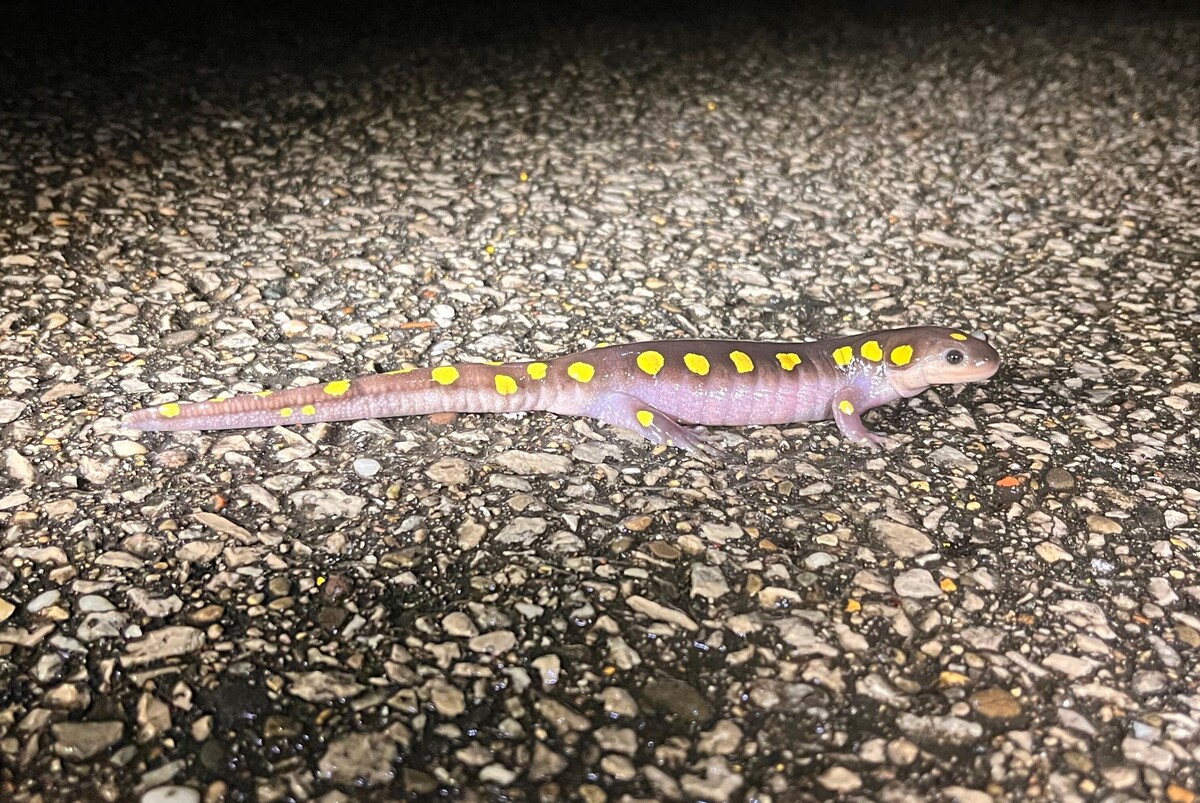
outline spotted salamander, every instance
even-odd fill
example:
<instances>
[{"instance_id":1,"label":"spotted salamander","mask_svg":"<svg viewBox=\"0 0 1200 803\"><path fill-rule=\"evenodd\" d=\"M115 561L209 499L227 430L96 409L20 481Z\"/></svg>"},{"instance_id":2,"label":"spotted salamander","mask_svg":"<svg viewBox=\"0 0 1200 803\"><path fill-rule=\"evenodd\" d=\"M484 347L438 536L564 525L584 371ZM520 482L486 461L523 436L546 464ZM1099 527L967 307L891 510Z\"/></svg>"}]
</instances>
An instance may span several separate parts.
<instances>
[{"instance_id":1,"label":"spotted salamander","mask_svg":"<svg viewBox=\"0 0 1200 803\"><path fill-rule=\"evenodd\" d=\"M543 361L500 363L460 363L432 368L409 368L347 380L186 404L172 402L131 412L124 425L139 430L220 430L449 412L498 413L541 410L569 416L584 416L636 431L652 442L710 454L718 453L703 432L689 425L760 425L832 419L849 440L876 448L882 440L863 425L862 413L898 399L916 396L932 385L985 381L997 371L1000 358L983 333L936 327L916 327L881 331L812 342L763 342L724 340L668 340L602 347Z\"/></svg>"}]
</instances>

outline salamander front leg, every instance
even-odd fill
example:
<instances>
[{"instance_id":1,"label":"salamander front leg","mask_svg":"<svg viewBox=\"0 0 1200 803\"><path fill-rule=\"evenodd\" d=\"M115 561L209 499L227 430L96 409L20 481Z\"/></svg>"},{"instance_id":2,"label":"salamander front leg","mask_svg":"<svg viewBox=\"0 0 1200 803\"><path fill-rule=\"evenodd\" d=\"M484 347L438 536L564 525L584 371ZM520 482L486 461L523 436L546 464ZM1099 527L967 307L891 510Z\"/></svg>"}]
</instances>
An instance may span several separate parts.
<instances>
[{"instance_id":1,"label":"salamander front leg","mask_svg":"<svg viewBox=\"0 0 1200 803\"><path fill-rule=\"evenodd\" d=\"M868 430L862 419L860 410L857 401L859 397L852 389L846 389L835 397L832 407L833 418L843 436L850 440L867 446L874 451L881 448L885 441L882 437Z\"/></svg>"},{"instance_id":2,"label":"salamander front leg","mask_svg":"<svg viewBox=\"0 0 1200 803\"><path fill-rule=\"evenodd\" d=\"M714 445L701 429L685 427L663 412L628 394L615 392L602 394L587 411L588 416L610 424L633 430L653 443L681 448L691 453L714 459L728 459L729 455Z\"/></svg>"}]
</instances>

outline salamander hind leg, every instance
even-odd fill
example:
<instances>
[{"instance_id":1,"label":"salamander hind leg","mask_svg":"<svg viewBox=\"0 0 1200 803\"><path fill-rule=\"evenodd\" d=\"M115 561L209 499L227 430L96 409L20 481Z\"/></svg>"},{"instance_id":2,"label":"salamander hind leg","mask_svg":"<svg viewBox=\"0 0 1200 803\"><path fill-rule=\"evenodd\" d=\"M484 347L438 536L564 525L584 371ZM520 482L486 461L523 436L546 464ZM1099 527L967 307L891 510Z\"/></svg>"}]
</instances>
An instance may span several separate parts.
<instances>
[{"instance_id":1,"label":"salamander hind leg","mask_svg":"<svg viewBox=\"0 0 1200 803\"><path fill-rule=\"evenodd\" d=\"M713 459L728 459L728 454L714 445L702 429L683 426L667 414L631 395L624 393L614 392L601 395L590 407L586 414L605 423L633 430L651 442L681 448L691 453Z\"/></svg>"},{"instance_id":2,"label":"salamander hind leg","mask_svg":"<svg viewBox=\"0 0 1200 803\"><path fill-rule=\"evenodd\" d=\"M862 413L867 410L860 408L859 395L851 389L847 389L835 396L832 405L832 417L844 437L851 441L862 444L873 450L879 450L886 442L884 438L870 431L862 420Z\"/></svg>"}]
</instances>

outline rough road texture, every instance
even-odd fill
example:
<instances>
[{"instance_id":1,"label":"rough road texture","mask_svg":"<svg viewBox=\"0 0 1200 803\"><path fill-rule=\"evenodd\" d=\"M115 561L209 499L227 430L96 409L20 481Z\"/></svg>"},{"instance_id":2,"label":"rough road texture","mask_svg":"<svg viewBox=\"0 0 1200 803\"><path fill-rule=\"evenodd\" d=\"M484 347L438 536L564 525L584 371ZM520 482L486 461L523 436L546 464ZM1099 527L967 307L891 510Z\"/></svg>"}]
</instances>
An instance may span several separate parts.
<instances>
[{"instance_id":1,"label":"rough road texture","mask_svg":"<svg viewBox=\"0 0 1200 803\"><path fill-rule=\"evenodd\" d=\"M1200 22L1112 7L1097 15L912 17L869 24L813 11L760 20L709 11L669 21L594 16L539 25L521 15L404 25L369 13L326 31L312 20L203 21L152 37L42 31L0 55L0 792L2 800L636 800L1193 800L1200 789L1200 461L1197 457L1200 203ZM328 379L445 359L539 358L597 342L689 335L765 338L819 336L915 322L986 328L1008 361L996 380L961 394L933 393L870 417L894 443L882 456L844 447L831 424L724 431L736 461L716 468L597 425L541 415L359 423L231 434L129 435L116 422L131 406Z\"/></svg>"}]
</instances>

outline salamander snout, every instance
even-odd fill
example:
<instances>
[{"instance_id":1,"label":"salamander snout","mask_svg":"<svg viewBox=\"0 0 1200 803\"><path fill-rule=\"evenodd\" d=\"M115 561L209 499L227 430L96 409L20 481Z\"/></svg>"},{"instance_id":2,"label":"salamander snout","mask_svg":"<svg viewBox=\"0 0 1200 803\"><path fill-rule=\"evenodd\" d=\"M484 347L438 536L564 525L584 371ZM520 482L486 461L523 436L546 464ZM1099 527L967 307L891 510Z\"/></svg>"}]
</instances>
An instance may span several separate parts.
<instances>
[{"instance_id":1,"label":"salamander snout","mask_svg":"<svg viewBox=\"0 0 1200 803\"><path fill-rule=\"evenodd\" d=\"M982 332L973 332L967 337L958 332L951 332L946 338L938 338L929 343L923 366L926 380L931 384L954 384L983 381L994 375L1000 367L1000 357Z\"/></svg>"}]
</instances>

